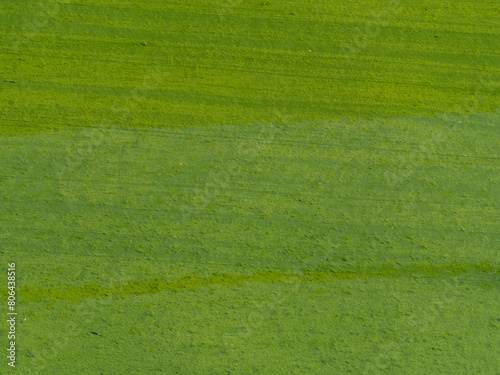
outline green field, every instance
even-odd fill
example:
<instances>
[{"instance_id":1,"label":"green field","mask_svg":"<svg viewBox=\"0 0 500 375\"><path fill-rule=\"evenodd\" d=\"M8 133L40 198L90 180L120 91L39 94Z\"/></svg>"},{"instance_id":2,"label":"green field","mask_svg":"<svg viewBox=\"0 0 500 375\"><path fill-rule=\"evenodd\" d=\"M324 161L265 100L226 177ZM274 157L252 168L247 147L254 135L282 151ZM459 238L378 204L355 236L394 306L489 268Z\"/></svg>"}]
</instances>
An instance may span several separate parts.
<instances>
[{"instance_id":1,"label":"green field","mask_svg":"<svg viewBox=\"0 0 500 375\"><path fill-rule=\"evenodd\" d=\"M458 374L499 374L500 310L500 150L500 4L496 1L280 1L68 1L60 2L19 1L0 8L0 258L6 274L9 263L16 263L16 368L10 368L6 356L0 366L0 374ZM0 312L7 321L7 279L5 275ZM8 323L4 322L3 349L9 349Z\"/></svg>"}]
</instances>

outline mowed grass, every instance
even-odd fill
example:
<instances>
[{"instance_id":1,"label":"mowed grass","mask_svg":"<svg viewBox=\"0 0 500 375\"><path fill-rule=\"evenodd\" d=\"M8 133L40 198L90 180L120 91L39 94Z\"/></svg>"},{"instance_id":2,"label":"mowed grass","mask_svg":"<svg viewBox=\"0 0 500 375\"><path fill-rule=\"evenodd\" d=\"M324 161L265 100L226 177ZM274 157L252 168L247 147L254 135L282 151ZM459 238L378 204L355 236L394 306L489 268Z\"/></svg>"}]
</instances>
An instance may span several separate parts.
<instances>
[{"instance_id":1,"label":"mowed grass","mask_svg":"<svg viewBox=\"0 0 500 375\"><path fill-rule=\"evenodd\" d=\"M403 3L363 2L158 2L149 0L141 3L117 1L52 3L17 2L0 10L2 43L0 74L0 144L1 260L17 264L18 287L17 364L22 373L74 374L496 374L500 365L493 353L500 337L499 304L499 221L498 4L486 0L474 5L463 1ZM45 24L38 14L41 9L51 15Z\"/></svg>"},{"instance_id":2,"label":"mowed grass","mask_svg":"<svg viewBox=\"0 0 500 375\"><path fill-rule=\"evenodd\" d=\"M20 305L20 367L62 374L70 368L79 373L270 373L360 373L385 369L390 373L459 372L495 373L499 361L481 355L498 340L498 194L497 117L493 115L461 116L462 127L441 119L401 118L384 121L326 121L282 125L256 124L246 126L220 125L186 129L158 130L104 129L94 133L68 131L2 138L3 182L2 259L18 262Z\"/></svg>"},{"instance_id":3,"label":"mowed grass","mask_svg":"<svg viewBox=\"0 0 500 375\"><path fill-rule=\"evenodd\" d=\"M379 1L308 2L300 1L269 2L261 1L177 1L169 2L149 0L145 2L123 1L48 2L39 4L28 1L6 4L0 14L2 77L2 134L18 134L77 126L96 126L105 120L124 127L145 128L197 126L215 123L243 124L274 121L274 110L286 108L291 122L344 117L369 118L408 115L435 115L452 111L460 113L495 111L498 106L498 43L499 7L497 1L482 1L472 4L467 1L383 2Z\"/></svg>"}]
</instances>

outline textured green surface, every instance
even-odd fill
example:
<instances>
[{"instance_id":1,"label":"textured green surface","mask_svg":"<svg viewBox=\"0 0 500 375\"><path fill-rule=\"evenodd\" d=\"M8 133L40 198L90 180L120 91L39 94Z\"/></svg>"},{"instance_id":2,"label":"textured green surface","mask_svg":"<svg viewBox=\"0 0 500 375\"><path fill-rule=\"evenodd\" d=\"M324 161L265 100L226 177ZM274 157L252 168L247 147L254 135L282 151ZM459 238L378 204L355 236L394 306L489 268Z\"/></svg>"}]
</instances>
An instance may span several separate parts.
<instances>
[{"instance_id":1,"label":"textured green surface","mask_svg":"<svg viewBox=\"0 0 500 375\"><path fill-rule=\"evenodd\" d=\"M449 1L396 2L364 1L323 2L201 1L166 2L149 0L144 2L101 1L95 2L39 3L23 1L4 5L0 18L2 77L9 82L3 82L2 101L2 134L21 133L72 126L95 126L105 118L125 127L148 128L203 125L213 123L247 123L271 121L274 110L286 108L292 121L346 117L358 118L400 115L434 115L448 111L469 112L463 102L478 91L479 101L473 105L478 112L496 110L498 106L489 86L482 85L480 80L499 82L498 43L499 7L497 1ZM144 79L152 70L160 75L161 83L157 85L148 77L144 90ZM125 106L134 111L125 120Z\"/></svg>"},{"instance_id":2,"label":"textured green surface","mask_svg":"<svg viewBox=\"0 0 500 375\"><path fill-rule=\"evenodd\" d=\"M12 373L49 374L498 374L499 360L495 354L500 338L499 176L499 7L497 1L341 2L201 1L101 1L36 3L24 1L4 5L0 11L0 260L16 263L18 282L17 368ZM5 359L0 373L9 372Z\"/></svg>"}]
</instances>

